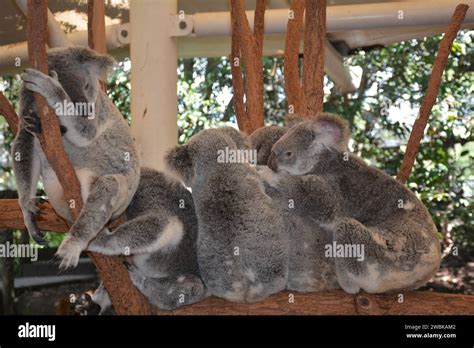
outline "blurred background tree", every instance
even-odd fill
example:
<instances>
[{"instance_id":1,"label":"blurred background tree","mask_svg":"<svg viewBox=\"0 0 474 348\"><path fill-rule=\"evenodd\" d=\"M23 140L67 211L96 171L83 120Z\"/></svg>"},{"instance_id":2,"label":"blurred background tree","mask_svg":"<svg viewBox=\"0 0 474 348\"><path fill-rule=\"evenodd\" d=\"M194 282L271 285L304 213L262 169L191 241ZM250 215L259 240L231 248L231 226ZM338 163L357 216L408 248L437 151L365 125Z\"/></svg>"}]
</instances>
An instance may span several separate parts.
<instances>
[{"instance_id":1,"label":"blurred background tree","mask_svg":"<svg viewBox=\"0 0 474 348\"><path fill-rule=\"evenodd\" d=\"M451 291L473 293L473 275L467 272L474 272L474 263L468 263L474 256L473 196L474 176L472 166L474 155L473 115L474 95L474 31L462 31L453 46L443 78L441 89L411 175L407 184L420 198L428 208L437 225L444 252L447 256L443 262L448 266L453 266L451 271L442 276L445 283L451 282ZM346 60L348 66L358 66L361 72L361 82L357 92L347 95L341 95L331 80L325 78L325 111L339 114L348 119L352 128L351 150L371 164L394 176L399 169L411 127L416 117L431 71L440 38L438 36L353 52ZM233 109L231 73L228 57L180 59L178 71L178 109L179 143L186 142L192 135L205 128L227 125L237 126ZM264 104L267 124L282 124L287 109L283 79L283 60L279 57L265 57L263 62L264 72ZM130 121L130 61L126 59L115 69L108 82L108 94L126 118ZM4 119L0 117L0 189L15 189L11 170L10 145L13 138ZM18 111L19 77L5 77L0 80L0 87ZM55 235L50 245L57 245L62 237Z\"/></svg>"}]
</instances>

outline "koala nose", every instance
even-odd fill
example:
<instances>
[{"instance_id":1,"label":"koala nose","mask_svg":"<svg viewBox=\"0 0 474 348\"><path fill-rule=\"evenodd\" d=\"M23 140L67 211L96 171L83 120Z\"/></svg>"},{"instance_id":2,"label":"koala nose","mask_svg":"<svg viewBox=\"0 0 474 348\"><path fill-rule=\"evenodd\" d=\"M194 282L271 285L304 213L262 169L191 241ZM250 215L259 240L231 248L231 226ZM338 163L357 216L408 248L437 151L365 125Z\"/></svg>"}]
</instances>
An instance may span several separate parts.
<instances>
[{"instance_id":1,"label":"koala nose","mask_svg":"<svg viewBox=\"0 0 474 348\"><path fill-rule=\"evenodd\" d=\"M274 151L272 151L268 159L268 160L267 164L269 168L276 172L278 168L277 159L277 157Z\"/></svg>"}]
</instances>

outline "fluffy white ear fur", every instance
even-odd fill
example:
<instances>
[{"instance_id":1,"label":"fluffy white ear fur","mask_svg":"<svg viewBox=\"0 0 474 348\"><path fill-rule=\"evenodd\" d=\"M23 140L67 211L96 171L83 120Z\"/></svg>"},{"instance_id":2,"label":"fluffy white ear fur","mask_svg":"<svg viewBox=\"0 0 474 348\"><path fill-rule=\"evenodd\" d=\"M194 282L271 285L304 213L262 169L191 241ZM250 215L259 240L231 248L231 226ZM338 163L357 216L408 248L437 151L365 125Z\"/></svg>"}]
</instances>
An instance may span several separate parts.
<instances>
[{"instance_id":1,"label":"fluffy white ear fur","mask_svg":"<svg viewBox=\"0 0 474 348\"><path fill-rule=\"evenodd\" d=\"M318 139L325 144L334 147L339 147L342 139L342 132L338 125L328 121L321 121L317 123Z\"/></svg>"},{"instance_id":2,"label":"fluffy white ear fur","mask_svg":"<svg viewBox=\"0 0 474 348\"><path fill-rule=\"evenodd\" d=\"M316 121L315 126L318 138L321 142L327 145L338 149L344 151L347 149L349 139L350 135L349 127L347 121L339 116L332 114L326 113L322 113Z\"/></svg>"}]
</instances>

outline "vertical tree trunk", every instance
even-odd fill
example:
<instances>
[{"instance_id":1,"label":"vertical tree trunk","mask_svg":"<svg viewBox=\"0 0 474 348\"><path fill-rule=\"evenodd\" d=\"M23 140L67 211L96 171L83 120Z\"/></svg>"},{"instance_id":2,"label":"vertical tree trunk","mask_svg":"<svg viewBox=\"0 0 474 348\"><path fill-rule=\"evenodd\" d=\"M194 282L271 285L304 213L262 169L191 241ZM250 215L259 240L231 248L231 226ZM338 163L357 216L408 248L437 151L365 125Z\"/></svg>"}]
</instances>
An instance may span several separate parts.
<instances>
[{"instance_id":1,"label":"vertical tree trunk","mask_svg":"<svg viewBox=\"0 0 474 348\"><path fill-rule=\"evenodd\" d=\"M323 109L324 91L323 93L324 81L324 55L326 36L326 0L306 0L305 26L304 41L303 83L303 89L305 105L303 112L307 118L315 118Z\"/></svg>"},{"instance_id":2,"label":"vertical tree trunk","mask_svg":"<svg viewBox=\"0 0 474 348\"><path fill-rule=\"evenodd\" d=\"M244 0L231 0L230 5L231 9L232 41L231 59L234 94L234 106L239 127L243 132L251 133L264 125L263 86L263 69L262 60L263 48L264 16L266 4L266 0L257 0L256 9L254 19L254 34L252 31L245 13L245 4ZM242 76L242 63L245 67L245 88Z\"/></svg>"},{"instance_id":3,"label":"vertical tree trunk","mask_svg":"<svg viewBox=\"0 0 474 348\"><path fill-rule=\"evenodd\" d=\"M400 183L405 183L409 176L415 161L416 156L419 150L420 142L423 136L432 108L436 101L442 77L451 49L452 44L457 34L464 19L469 6L464 4L461 4L456 7L450 23L442 40L439 46L437 55L435 59L429 82L419 111L419 115L414 124L407 146L401 167L398 174L397 179Z\"/></svg>"}]
</instances>

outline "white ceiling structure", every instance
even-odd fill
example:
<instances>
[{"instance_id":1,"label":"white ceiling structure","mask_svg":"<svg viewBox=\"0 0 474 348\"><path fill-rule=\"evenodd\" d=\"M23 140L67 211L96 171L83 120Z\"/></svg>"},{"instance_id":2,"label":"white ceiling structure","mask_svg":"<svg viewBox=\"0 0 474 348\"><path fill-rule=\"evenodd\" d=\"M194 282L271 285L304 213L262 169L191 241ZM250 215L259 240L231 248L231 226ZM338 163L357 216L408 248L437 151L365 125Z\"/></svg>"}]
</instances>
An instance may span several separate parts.
<instances>
[{"instance_id":1,"label":"white ceiling structure","mask_svg":"<svg viewBox=\"0 0 474 348\"><path fill-rule=\"evenodd\" d=\"M342 57L359 48L385 45L409 39L440 34L444 31L456 6L461 0L423 0L401 1L353 0L328 0L327 21L326 71L344 93L355 89L348 68L343 66ZM229 2L225 0L178 0L178 10L180 14L170 15L170 35L177 38L178 57L208 57L225 56L230 54L230 29ZM25 17L14 0L0 0L0 75L16 72L12 63L16 56L27 62L27 50L25 32ZM130 0L106 0L106 13L107 41L109 52L118 58L129 55L130 31L129 14ZM51 13L74 44L87 45L87 0L51 0L47 2ZM264 55L282 55L290 0L267 0L265 23ZM467 14L463 28L474 28L474 0L464 0L471 8ZM247 0L249 22L252 23L255 0Z\"/></svg>"}]
</instances>

